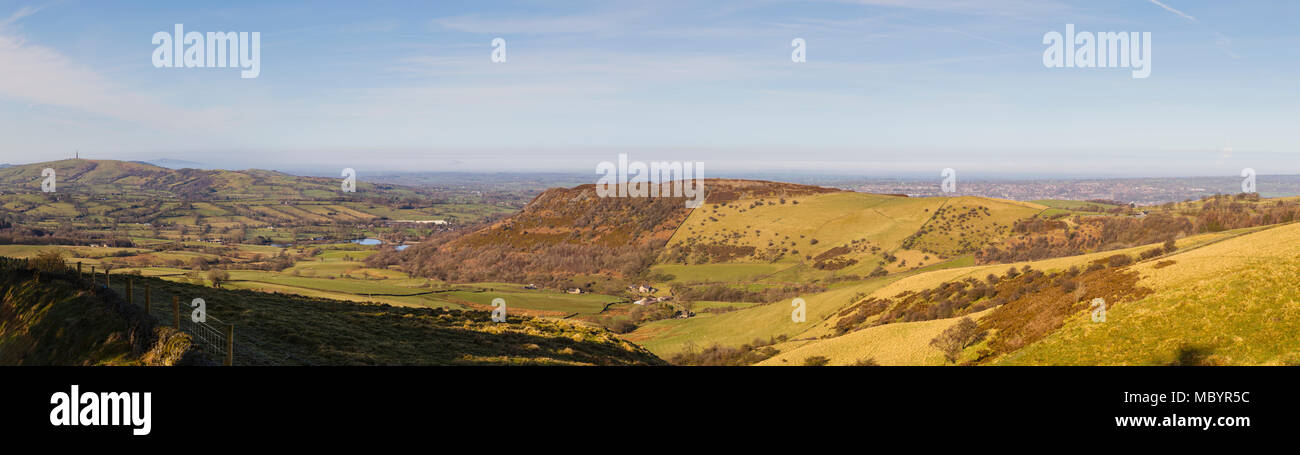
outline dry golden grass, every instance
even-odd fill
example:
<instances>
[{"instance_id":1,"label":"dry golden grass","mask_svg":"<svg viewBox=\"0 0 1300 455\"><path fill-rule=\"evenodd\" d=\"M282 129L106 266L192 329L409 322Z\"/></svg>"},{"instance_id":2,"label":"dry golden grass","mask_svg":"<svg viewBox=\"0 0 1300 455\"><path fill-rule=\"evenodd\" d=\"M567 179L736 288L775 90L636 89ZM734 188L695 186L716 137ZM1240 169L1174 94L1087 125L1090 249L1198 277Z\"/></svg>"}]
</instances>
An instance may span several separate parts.
<instances>
[{"instance_id":1,"label":"dry golden grass","mask_svg":"<svg viewBox=\"0 0 1300 455\"><path fill-rule=\"evenodd\" d=\"M1300 364L1300 245L1300 223L1268 229L1170 256L1175 263L1156 269L1157 259L1133 266L1143 275L1141 285L1155 289L1155 294L1138 301L1109 308L1105 323L1092 323L1086 312L1077 316L1051 336L999 360L1002 364L1135 365L1156 365L1180 363L1243 365Z\"/></svg>"},{"instance_id":2,"label":"dry golden grass","mask_svg":"<svg viewBox=\"0 0 1300 455\"><path fill-rule=\"evenodd\" d=\"M863 329L838 337L810 342L789 342L775 345L781 353L758 364L762 366L785 365L802 366L805 358L816 356L823 356L831 359L829 366L851 365L860 360L871 358L881 365L941 365L945 363L942 353L929 345L930 341L946 329L957 323L961 317L928 321L889 324ZM969 316L976 320L988 314L989 309Z\"/></svg>"},{"instance_id":3,"label":"dry golden grass","mask_svg":"<svg viewBox=\"0 0 1300 455\"><path fill-rule=\"evenodd\" d=\"M763 364L802 365L802 358L819 355L833 359L831 365L850 364L865 356L881 355L875 359L883 365L921 365L942 363L942 355L928 345L929 340L958 319L943 319L948 322L931 321L885 325L862 330L839 337L821 339L835 332L833 319L818 321L795 338L804 341L788 342L776 347L784 352ZM868 295L879 298L889 298L905 291L923 291L950 281L972 278L981 279L990 273L1000 275L1012 267L1022 268L1026 265L1045 271L1063 270L1073 266L1084 266L1092 261L1118 254L1136 255L1159 244L1152 244L1133 248L1027 262L976 266L936 270L903 277L886 284ZM1227 240L1251 231L1230 231L1186 237L1176 242L1182 252L1174 256L1179 264L1189 255L1208 249L1207 255L1221 255L1220 249L1210 249ZM826 299L830 295L817 295L823 307L833 303L837 311L850 304L852 294L840 292L834 296L841 301L835 302ZM1153 267L1162 257L1133 266L1139 271ZM1141 286L1153 287L1145 273ZM1177 266L1170 266L1160 271L1172 269Z\"/></svg>"},{"instance_id":4,"label":"dry golden grass","mask_svg":"<svg viewBox=\"0 0 1300 455\"><path fill-rule=\"evenodd\" d=\"M1031 216L1046 207L1037 204L967 196L951 198L913 198L849 192L838 192L787 198L787 203L780 205L774 197L736 200L724 205L707 204L693 211L669 241L670 247L695 241L701 244L713 244L725 241L727 245L755 247L759 252L772 247L790 250L777 262L781 264L812 263L809 259L838 246L853 246L853 251L841 257L858 261L838 273L865 275L874 270L885 252L892 252L908 264L904 268L897 261L887 266L891 272L940 262L940 256L916 251L900 250L902 242L931 221L935 211L946 205L987 208L991 214L976 221L981 225L997 222L1009 227L1015 219ZM770 262L765 255L762 259L744 258L740 262ZM765 203L753 207L760 200Z\"/></svg>"}]
</instances>

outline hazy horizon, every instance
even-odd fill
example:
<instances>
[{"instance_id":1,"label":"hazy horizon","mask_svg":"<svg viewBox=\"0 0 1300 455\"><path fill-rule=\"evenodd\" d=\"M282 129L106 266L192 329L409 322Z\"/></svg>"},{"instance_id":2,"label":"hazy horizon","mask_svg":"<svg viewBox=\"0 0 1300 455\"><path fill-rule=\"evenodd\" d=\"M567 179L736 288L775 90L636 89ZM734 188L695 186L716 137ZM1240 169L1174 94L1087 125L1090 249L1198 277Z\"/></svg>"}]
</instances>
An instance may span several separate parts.
<instances>
[{"instance_id":1,"label":"hazy horizon","mask_svg":"<svg viewBox=\"0 0 1300 455\"><path fill-rule=\"evenodd\" d=\"M890 173L881 171L857 172L841 169L819 170L795 169L780 170L744 168L718 171L710 169L705 178L726 178L786 181L793 183L842 181L883 183L888 182L916 183L940 180L940 173L911 170ZM1166 179L1218 179L1238 181L1242 178L1238 175L1183 175L1099 174L1077 173L1045 174L1006 172L971 171L960 173L961 180L970 183L994 183L1017 182ZM490 176L494 175L547 176L595 181L597 174L583 170L547 169L406 169L371 167L358 169L361 181L376 176L386 177L440 175ZM256 165L238 165L220 166L207 163L169 158L147 159L120 159L112 157L80 156L80 159L137 162L173 169L189 168L211 170L267 170L303 176L324 177L335 177L339 169L328 166L271 167ZM24 162L0 162L0 166L21 166L74 158L67 157L46 161ZM1300 173L1288 174L1258 174L1258 177L1300 177Z\"/></svg>"}]
</instances>

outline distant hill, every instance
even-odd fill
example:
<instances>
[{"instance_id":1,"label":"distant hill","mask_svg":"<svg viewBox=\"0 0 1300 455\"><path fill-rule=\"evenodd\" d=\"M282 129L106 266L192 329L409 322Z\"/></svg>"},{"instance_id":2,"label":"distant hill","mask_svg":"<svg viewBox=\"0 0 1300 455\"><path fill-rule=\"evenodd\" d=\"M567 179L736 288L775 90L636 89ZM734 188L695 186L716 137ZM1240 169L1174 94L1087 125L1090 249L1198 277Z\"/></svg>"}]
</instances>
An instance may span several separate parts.
<instances>
[{"instance_id":1,"label":"distant hill","mask_svg":"<svg viewBox=\"0 0 1300 455\"><path fill-rule=\"evenodd\" d=\"M594 185L550 189L535 198L518 214L476 230L447 233L412 249L397 260L377 256L375 265L390 265L398 260L415 273L451 281L505 281L585 288L600 292L617 291L621 281L714 282L722 278L743 280L764 277L796 283L839 275L865 275L909 270L972 254L991 243L1007 238L1015 221L1047 210L1044 205L975 197L929 198L866 194L814 186L750 180L707 179L705 205L694 209L686 209L683 198L643 198L597 197Z\"/></svg>"},{"instance_id":2,"label":"distant hill","mask_svg":"<svg viewBox=\"0 0 1300 455\"><path fill-rule=\"evenodd\" d=\"M150 164L171 169L191 168L200 169L205 167L200 163L191 161L166 158L161 158L159 159L140 161L142 163Z\"/></svg>"},{"instance_id":3,"label":"distant hill","mask_svg":"<svg viewBox=\"0 0 1300 455\"><path fill-rule=\"evenodd\" d=\"M143 162L107 160L67 159L58 161L11 166L0 170L0 188L15 190L40 191L43 169L50 168L56 172L56 188L59 192L86 193L140 194L201 199L275 198L284 199L328 198L341 195L341 179L297 176L274 171L252 169L239 171L191 169L172 169ZM410 190L393 185L378 185L357 181L357 191L396 190L408 195L414 193Z\"/></svg>"},{"instance_id":4,"label":"distant hill","mask_svg":"<svg viewBox=\"0 0 1300 455\"><path fill-rule=\"evenodd\" d=\"M691 213L682 197L633 198L625 197L598 197L593 184L550 189L537 196L518 214L474 231L447 233L411 249L403 258L408 268L422 274L455 281L491 281L498 280L600 290L600 283L612 277L616 281L632 279L646 272L658 253ZM710 179L706 181L706 204L721 203L739 198L795 196L835 192L840 190L793 184L744 180ZM602 290L622 289L618 282Z\"/></svg>"}]
</instances>

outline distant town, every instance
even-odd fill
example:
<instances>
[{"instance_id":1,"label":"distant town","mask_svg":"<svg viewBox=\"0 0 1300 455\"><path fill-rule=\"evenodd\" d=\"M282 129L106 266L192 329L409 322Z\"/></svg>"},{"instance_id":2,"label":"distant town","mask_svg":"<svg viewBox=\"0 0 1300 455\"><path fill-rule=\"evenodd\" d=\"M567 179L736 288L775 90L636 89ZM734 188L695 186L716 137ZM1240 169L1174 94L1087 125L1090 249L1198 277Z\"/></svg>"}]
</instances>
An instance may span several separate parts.
<instances>
[{"instance_id":1,"label":"distant town","mask_svg":"<svg viewBox=\"0 0 1300 455\"><path fill-rule=\"evenodd\" d=\"M989 197L1023 201L1047 199L1090 200L1102 200L1149 205L1183 201L1219 194L1234 194L1242 192L1242 178L1190 177L1186 178L1063 179L959 181L955 194ZM865 179L859 183L837 182L836 187L862 192L890 194L904 194L915 197L945 195L941 190L939 178L930 181L908 180L875 180ZM1284 176L1257 176L1256 189L1262 197L1280 197L1300 195L1300 176L1288 175Z\"/></svg>"},{"instance_id":2,"label":"distant town","mask_svg":"<svg viewBox=\"0 0 1300 455\"><path fill-rule=\"evenodd\" d=\"M958 180L955 194L1026 201L1043 199L1100 200L1147 205L1184 201L1219 194L1236 194L1242 192L1242 177L1169 177L1165 178L1116 178L984 179ZM433 185L461 191L480 191L483 196L493 194L498 199L508 199L517 204L524 202L544 190L553 187L570 187L594 182L596 177L579 174L556 174L394 173L373 176L376 181L394 184ZM718 178L736 178L793 182L869 193L890 194L903 194L913 197L943 196L939 175L932 179L903 178L891 179L872 177L792 175L776 174L718 174ZM1256 180L1256 188L1261 197L1300 196L1300 175L1259 175ZM502 181L509 181L509 185L503 189Z\"/></svg>"}]
</instances>

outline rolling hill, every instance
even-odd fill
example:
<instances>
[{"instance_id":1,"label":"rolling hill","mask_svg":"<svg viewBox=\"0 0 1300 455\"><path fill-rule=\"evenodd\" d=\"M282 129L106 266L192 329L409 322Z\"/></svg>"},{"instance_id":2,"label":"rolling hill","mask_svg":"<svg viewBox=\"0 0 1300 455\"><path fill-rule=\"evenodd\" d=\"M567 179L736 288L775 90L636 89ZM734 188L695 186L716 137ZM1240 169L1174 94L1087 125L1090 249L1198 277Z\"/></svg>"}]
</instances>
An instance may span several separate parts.
<instances>
[{"instance_id":1,"label":"rolling hill","mask_svg":"<svg viewBox=\"0 0 1300 455\"><path fill-rule=\"evenodd\" d=\"M681 197L641 198L606 198L596 196L595 185L582 185L574 188L557 188L546 191L534 198L521 212L476 231L446 233L423 243L402 255L403 266L418 274L453 281L507 281L600 291L619 290L629 281L639 279L692 212ZM832 192L837 190L801 185L743 180L709 179L706 183L706 204L721 204L747 198L794 196Z\"/></svg>"},{"instance_id":2,"label":"rolling hill","mask_svg":"<svg viewBox=\"0 0 1300 455\"><path fill-rule=\"evenodd\" d=\"M1245 194L1145 207L1059 200L1023 202L969 196L913 198L764 181L709 179L704 205L687 209L684 198L601 198L591 185L546 190L510 217L464 229L436 230L408 250L329 248L314 256L300 248L282 271L239 270L238 265L265 251L230 256L230 290L214 290L181 282L203 283L202 277L156 282L162 292L209 295L256 340L266 340L267 352L245 356L257 364L274 364L277 351L311 364L474 363L655 364L666 358L677 364L788 365L1299 364L1300 339L1289 335L1300 324L1299 289L1290 279L1300 268L1300 198L1265 199ZM272 188L280 184L302 185L309 191L336 183L261 171L174 171L142 163L68 161L60 173L87 191L187 192L191 189ZM363 205L326 201L321 206L287 203L232 205L214 200L188 202L184 212L142 206L131 209L160 213L183 238L188 223L214 219L256 226L261 210L317 225L347 215L354 223L369 220ZM25 218L97 211L89 202L54 199L31 205L20 197L4 206ZM492 297L509 295L529 316L502 326L479 321ZM345 335L307 333L313 329L276 316L287 307L310 312L314 324ZM0 182L32 179L32 169L0 169ZM103 253L175 259L176 251L119 251ZM1107 320L1093 323L1095 300L1105 301ZM512 340L541 336L532 342L499 344L485 332ZM559 347L559 337L595 344ZM27 245L13 245L14 254L35 252ZM217 249L197 249L185 255L216 254ZM799 301L806 320L791 318ZM197 275L174 266L165 273ZM371 298L402 306L369 305ZM392 340L425 340L407 346Z\"/></svg>"},{"instance_id":3,"label":"rolling hill","mask_svg":"<svg viewBox=\"0 0 1300 455\"><path fill-rule=\"evenodd\" d=\"M988 329L988 338L962 349L961 362L996 365L1163 365L1176 364L1279 365L1299 362L1300 340L1291 335L1300 321L1300 288L1288 280L1300 265L1300 252L1289 246L1300 240L1300 225L1289 224L1266 228L1197 235L1179 240L1177 251L1119 267L1106 267L1097 270L1133 276L1132 286L1117 294L1106 295L1106 289L1124 281L1111 274L1093 284L1079 279L1074 295L1051 294L1052 288L1015 288L1024 293L995 308L976 308L948 317L884 323L876 313L846 333L836 333L836 323L853 312L853 304L874 299L889 300L930 290L955 289L954 283L1003 273L1011 267L1055 277L1121 255L1131 258L1161 246L1156 244L1120 250L1021 263L962 267L918 273L871 286L853 286L808 296L808 324L791 323L787 305L774 304L728 313L730 323L751 318L747 335L727 337L711 327L728 325L704 318L687 320L658 337L652 324L629 337L664 356L709 343L738 345L756 336L786 335L784 340L771 346L777 353L758 365L801 365L810 357L826 357L831 365L849 365L868 359L883 365L940 365L948 363L930 341L966 316ZM1029 328L1042 323L1041 337L1003 354L984 352L1000 330ZM1108 303L1105 322L1094 322L1087 302L1104 294ZM989 322L1000 312L1026 311L1026 319L997 327ZM1050 323L1036 318L1050 311L1044 305L1062 305L1064 319ZM671 333L697 334L673 340ZM1275 241L1289 247L1271 248Z\"/></svg>"},{"instance_id":4,"label":"rolling hill","mask_svg":"<svg viewBox=\"0 0 1300 455\"><path fill-rule=\"evenodd\" d=\"M141 162L77 159L0 168L0 243L42 243L131 245L138 241L197 240L265 244L329 238L345 240L378 233L364 233L359 230L379 227L393 241L424 236L428 231L454 225L481 223L517 211L517 202L476 196L469 193L357 181L357 192L342 192L341 179L297 176L266 170L237 171L164 168ZM47 168L55 170L55 192L41 192L42 171Z\"/></svg>"},{"instance_id":5,"label":"rolling hill","mask_svg":"<svg viewBox=\"0 0 1300 455\"><path fill-rule=\"evenodd\" d=\"M0 169L0 189L40 191L43 170L49 168L55 170L57 190L61 192L167 196L197 199L237 199L246 198L307 199L340 196L341 179L297 176L274 171L252 169L240 171L191 169L171 169L141 162L105 160L69 159L58 161L18 165ZM416 194L412 190L392 185L379 185L357 181L358 192L383 190L409 196Z\"/></svg>"},{"instance_id":6,"label":"rolling hill","mask_svg":"<svg viewBox=\"0 0 1300 455\"><path fill-rule=\"evenodd\" d=\"M886 273L914 269L973 253L988 243L1008 237L1013 221L1037 214L1047 207L1034 204L974 197L940 198L915 198L848 192L832 192L785 197L753 197L706 205L694 211L672 238L659 259L660 269L689 281L704 281L724 267L703 267L703 274L691 270L701 265L725 264L756 271L749 277L796 281L839 274L866 276L879 269Z\"/></svg>"}]
</instances>

